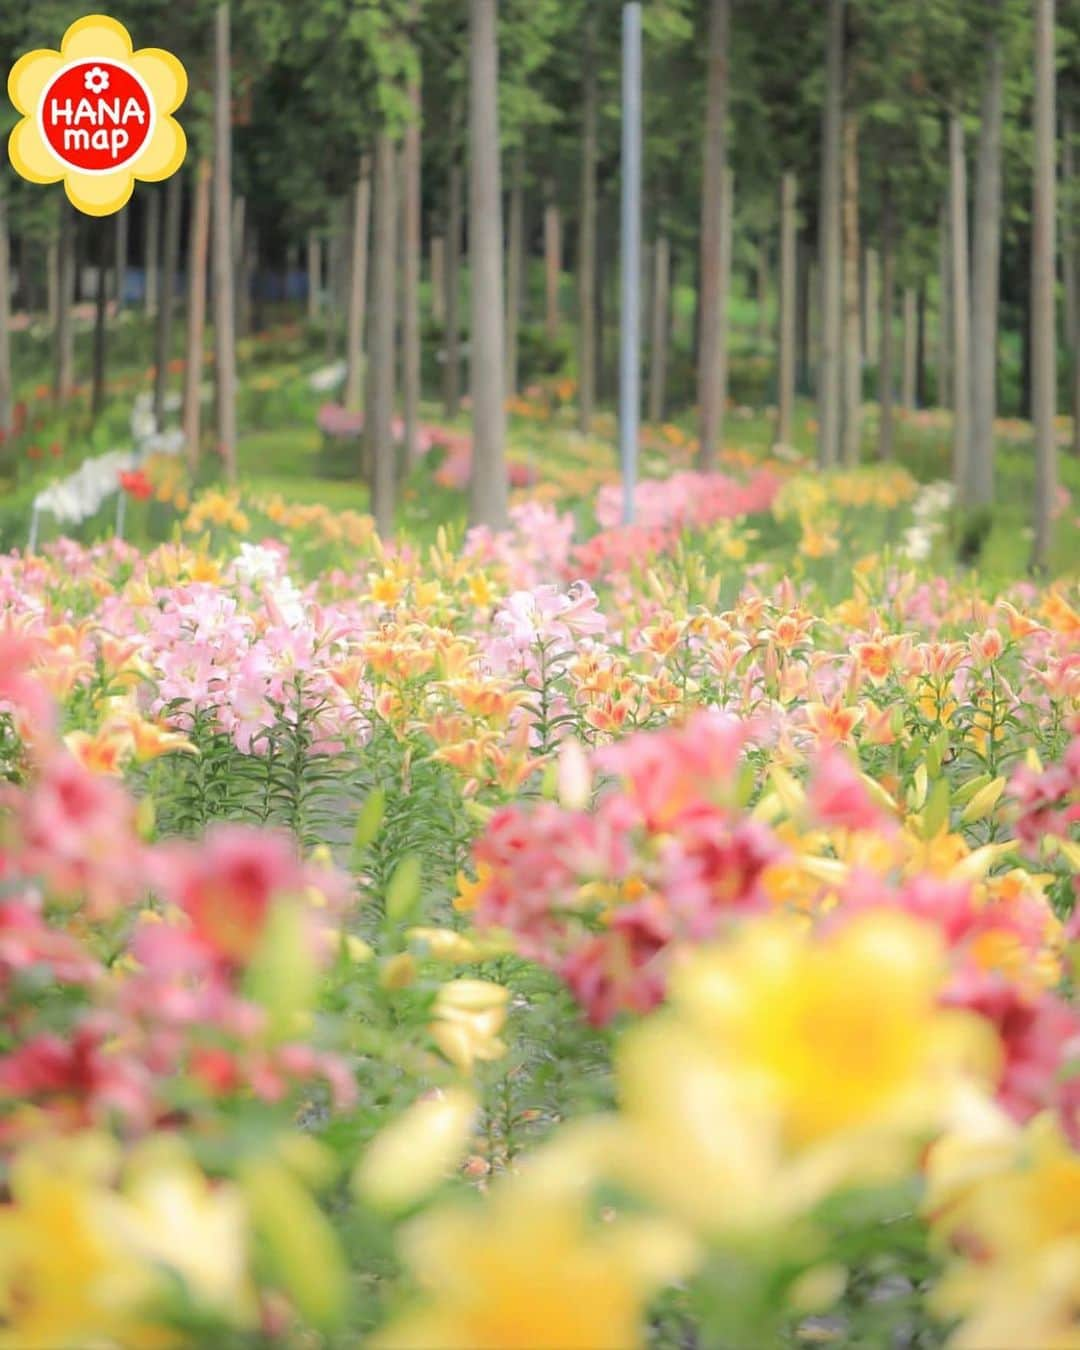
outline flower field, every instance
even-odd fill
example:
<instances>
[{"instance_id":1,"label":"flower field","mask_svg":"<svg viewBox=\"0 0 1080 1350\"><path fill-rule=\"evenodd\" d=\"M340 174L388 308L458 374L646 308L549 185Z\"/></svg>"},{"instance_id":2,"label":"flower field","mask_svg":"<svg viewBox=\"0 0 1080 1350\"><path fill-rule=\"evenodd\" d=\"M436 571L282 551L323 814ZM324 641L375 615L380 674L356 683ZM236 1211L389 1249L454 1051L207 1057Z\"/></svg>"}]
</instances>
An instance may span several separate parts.
<instances>
[{"instance_id":1,"label":"flower field","mask_svg":"<svg viewBox=\"0 0 1080 1350\"><path fill-rule=\"evenodd\" d=\"M571 468L541 464L512 508L512 529L380 543L369 516L237 491L182 492L151 460L131 497L176 511L172 541L151 546L61 540L0 558L0 970L4 984L0 1133L7 1183L0 1211L0 1346L339 1345L433 1348L845 1345L1072 1347L1080 1344L1080 1014L1072 998L1080 931L1073 916L1080 851L1080 597L1065 580L990 592L975 578L935 570L949 493L890 467L819 476L799 461L729 453L720 474L692 473L673 429L649 434L674 471L640 484L636 526L620 526L608 460L581 447Z\"/></svg>"}]
</instances>

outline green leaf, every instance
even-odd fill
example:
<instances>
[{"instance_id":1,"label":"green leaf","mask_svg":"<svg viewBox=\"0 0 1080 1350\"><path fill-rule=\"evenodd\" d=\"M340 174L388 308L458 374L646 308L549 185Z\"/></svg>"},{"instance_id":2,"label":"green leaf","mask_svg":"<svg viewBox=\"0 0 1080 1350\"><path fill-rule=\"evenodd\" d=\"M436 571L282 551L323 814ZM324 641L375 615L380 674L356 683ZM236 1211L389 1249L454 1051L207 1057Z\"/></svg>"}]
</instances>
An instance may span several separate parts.
<instances>
[{"instance_id":1,"label":"green leaf","mask_svg":"<svg viewBox=\"0 0 1080 1350\"><path fill-rule=\"evenodd\" d=\"M416 854L410 854L399 862L388 884L386 894L386 917L395 922L402 922L413 915L419 903L421 887L420 860Z\"/></svg>"},{"instance_id":2,"label":"green leaf","mask_svg":"<svg viewBox=\"0 0 1080 1350\"><path fill-rule=\"evenodd\" d=\"M924 838L931 839L948 823L950 802L950 787L947 779L942 777L935 780L930 789L924 813Z\"/></svg>"},{"instance_id":3,"label":"green leaf","mask_svg":"<svg viewBox=\"0 0 1080 1350\"><path fill-rule=\"evenodd\" d=\"M360 854L374 842L381 828L385 814L386 796L384 788L376 787L371 790L359 811L353 837L354 852Z\"/></svg>"},{"instance_id":4,"label":"green leaf","mask_svg":"<svg viewBox=\"0 0 1080 1350\"><path fill-rule=\"evenodd\" d=\"M334 1231L306 1188L282 1165L264 1158L243 1165L240 1176L254 1224L275 1276L305 1318L321 1328L331 1328L340 1323L345 1308L347 1292L347 1268Z\"/></svg>"}]
</instances>

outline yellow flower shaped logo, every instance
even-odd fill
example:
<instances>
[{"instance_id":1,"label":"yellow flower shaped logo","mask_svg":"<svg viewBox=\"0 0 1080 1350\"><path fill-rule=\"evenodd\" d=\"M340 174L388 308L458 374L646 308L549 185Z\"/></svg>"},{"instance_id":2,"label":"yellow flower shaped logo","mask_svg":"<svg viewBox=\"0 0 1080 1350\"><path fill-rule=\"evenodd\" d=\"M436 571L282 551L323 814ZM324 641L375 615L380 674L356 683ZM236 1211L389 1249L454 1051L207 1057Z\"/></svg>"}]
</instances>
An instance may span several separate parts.
<instances>
[{"instance_id":1,"label":"yellow flower shaped logo","mask_svg":"<svg viewBox=\"0 0 1080 1350\"><path fill-rule=\"evenodd\" d=\"M128 29L108 16L89 15L75 22L65 32L59 51L44 48L26 54L13 66L8 79L9 98L23 117L9 136L9 155L16 172L33 183L52 183L63 179L69 201L85 214L104 216L120 210L131 196L135 179L158 182L178 171L186 154L186 137L172 114L187 94L187 77L183 66L171 53L154 47L134 51Z\"/></svg>"}]
</instances>

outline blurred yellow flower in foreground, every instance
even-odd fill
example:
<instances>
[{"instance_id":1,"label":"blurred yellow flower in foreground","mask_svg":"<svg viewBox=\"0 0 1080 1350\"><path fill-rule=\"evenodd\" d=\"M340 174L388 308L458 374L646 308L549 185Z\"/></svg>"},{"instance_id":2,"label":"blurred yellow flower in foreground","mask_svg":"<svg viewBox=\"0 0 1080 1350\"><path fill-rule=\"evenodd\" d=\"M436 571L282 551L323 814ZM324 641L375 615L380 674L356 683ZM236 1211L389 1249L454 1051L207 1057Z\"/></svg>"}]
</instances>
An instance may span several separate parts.
<instances>
[{"instance_id":1,"label":"blurred yellow flower in foreground","mask_svg":"<svg viewBox=\"0 0 1080 1350\"><path fill-rule=\"evenodd\" d=\"M927 1206L936 1239L953 1257L932 1297L932 1308L945 1320L962 1319L949 1344L954 1350L1074 1350L1080 1342L1080 1154L1066 1141L1056 1116L1046 1113L1020 1129L1007 1120L944 1139L930 1152Z\"/></svg>"},{"instance_id":2,"label":"blurred yellow flower in foreground","mask_svg":"<svg viewBox=\"0 0 1080 1350\"><path fill-rule=\"evenodd\" d=\"M627 1034L617 1064L623 1114L611 1158L625 1182L697 1228L716 1233L771 1226L807 1211L838 1186L894 1180L913 1165L921 1143L944 1127L952 1111L996 1065L997 1045L987 1026L968 1014L936 1006L945 965L937 932L902 915L882 912L862 916L828 936L817 936L795 917L777 916L756 921L729 945L693 953L673 975L670 1008Z\"/></svg>"},{"instance_id":3,"label":"blurred yellow flower in foreground","mask_svg":"<svg viewBox=\"0 0 1080 1350\"><path fill-rule=\"evenodd\" d=\"M132 1309L148 1294L148 1272L116 1242L112 1224L116 1201L106 1186L118 1152L105 1136L85 1135L72 1140L47 1140L23 1151L12 1164L10 1176L11 1201L0 1210L0 1314L3 1320L0 1344L18 1350L117 1339L131 1330Z\"/></svg>"},{"instance_id":4,"label":"blurred yellow flower in foreground","mask_svg":"<svg viewBox=\"0 0 1080 1350\"><path fill-rule=\"evenodd\" d=\"M559 1144L533 1158L520 1174L501 1179L481 1204L462 1204L425 1215L406 1231L403 1255L430 1301L381 1330L369 1344L381 1350L628 1350L644 1343L640 1322L648 1298L666 1283L682 1277L694 1263L695 1249L685 1235L662 1220L614 1216L594 1222L586 1206L588 1171Z\"/></svg>"},{"instance_id":5,"label":"blurred yellow flower in foreground","mask_svg":"<svg viewBox=\"0 0 1080 1350\"><path fill-rule=\"evenodd\" d=\"M247 1275L246 1219L243 1204L233 1187L210 1185L177 1139L153 1138L140 1146L126 1168L123 1190L114 1189L121 1162L118 1145L102 1134L86 1133L73 1138L40 1140L17 1155L10 1169L11 1200L0 1210L0 1345L17 1350L70 1345L161 1346L172 1337L149 1316L156 1300L182 1290L193 1306L230 1322L249 1324L254 1318L254 1299Z\"/></svg>"}]
</instances>

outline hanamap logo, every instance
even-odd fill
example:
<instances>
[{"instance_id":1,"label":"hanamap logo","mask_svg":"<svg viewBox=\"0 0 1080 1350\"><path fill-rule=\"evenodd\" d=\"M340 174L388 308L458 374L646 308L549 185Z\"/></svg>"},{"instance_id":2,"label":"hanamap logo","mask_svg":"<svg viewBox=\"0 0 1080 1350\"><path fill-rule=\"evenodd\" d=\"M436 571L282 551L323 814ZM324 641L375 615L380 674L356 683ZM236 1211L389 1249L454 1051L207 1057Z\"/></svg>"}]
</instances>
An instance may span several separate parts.
<instances>
[{"instance_id":1,"label":"hanamap logo","mask_svg":"<svg viewBox=\"0 0 1080 1350\"><path fill-rule=\"evenodd\" d=\"M120 210L131 196L134 180L161 181L180 169L186 150L185 132L171 115L182 102L188 87L183 65L169 52L152 47L134 51L129 33L121 23L100 14L78 20L65 33L59 50L41 49L24 55L14 66L7 81L10 99L23 116L9 137L9 155L16 171L31 182L50 183L63 179L68 198L78 210L91 215L106 215Z\"/></svg>"}]
</instances>

